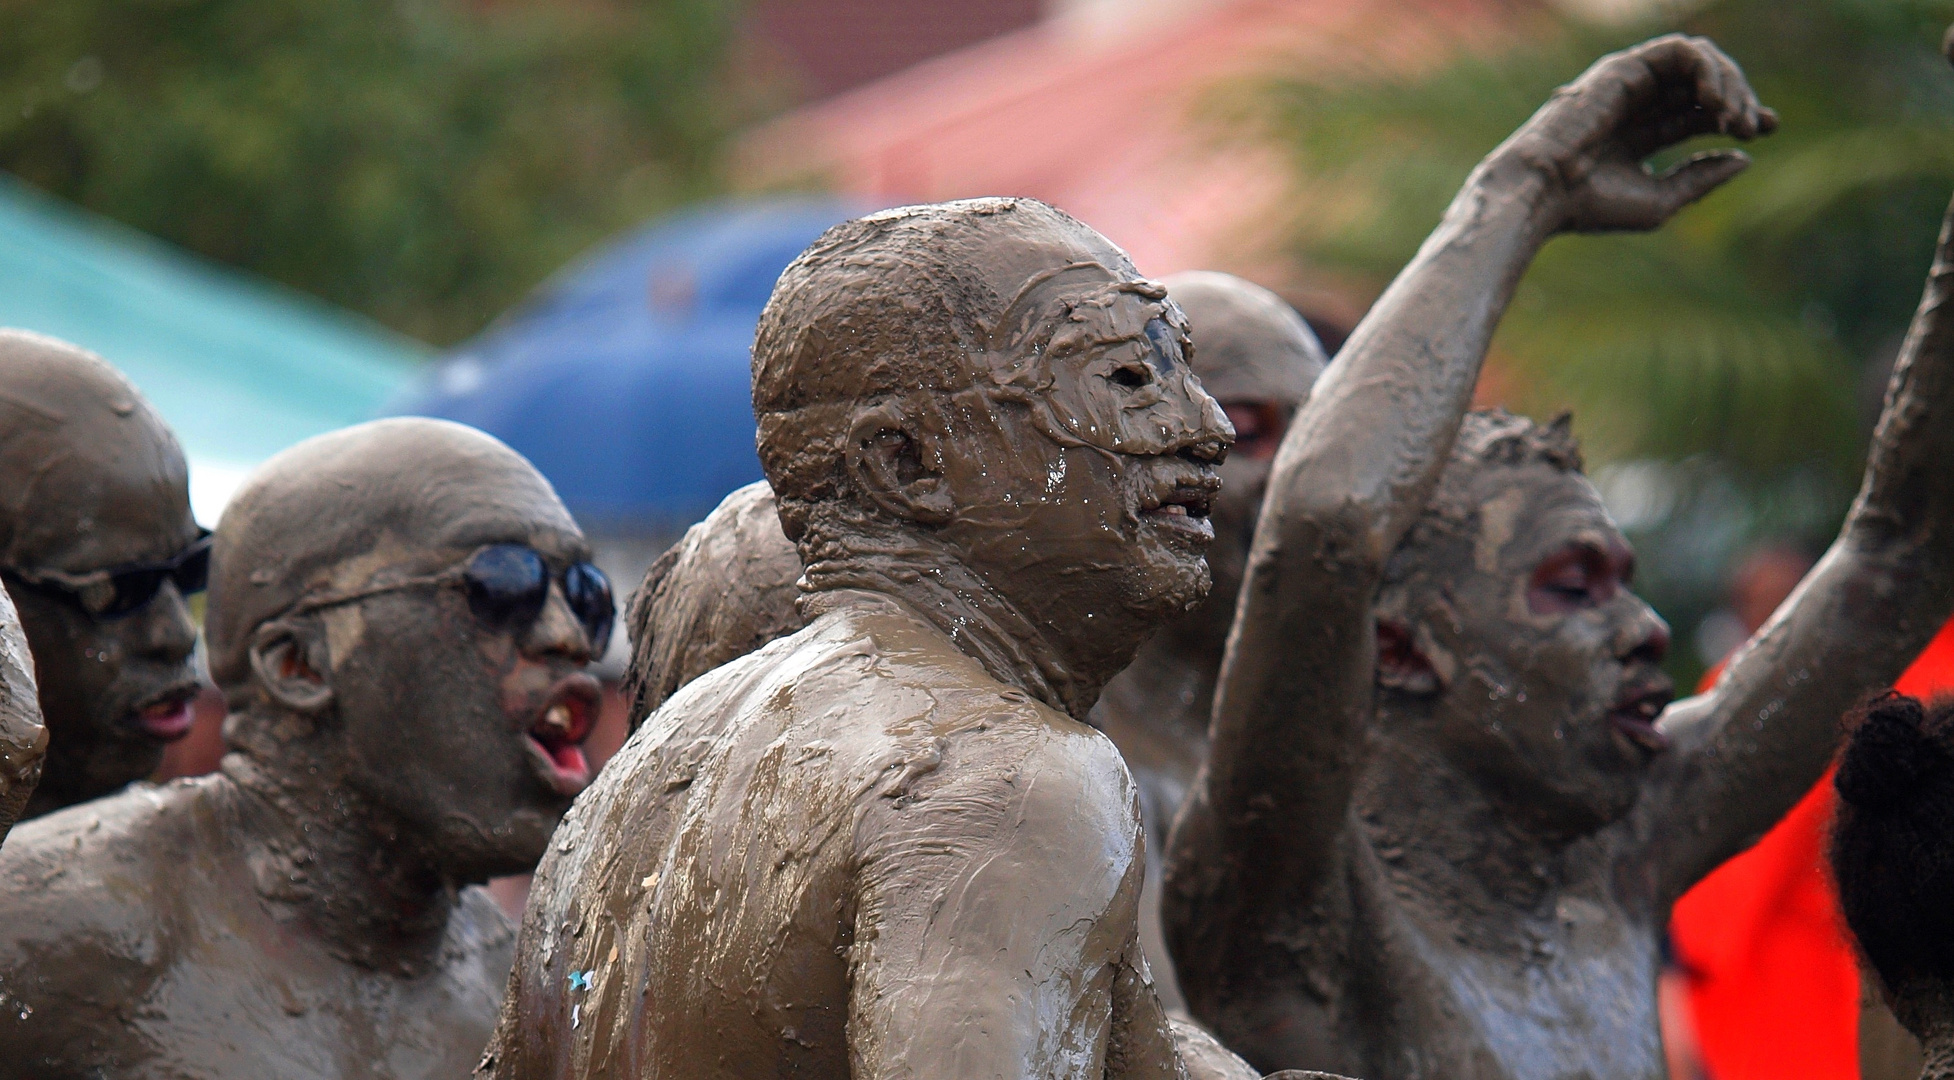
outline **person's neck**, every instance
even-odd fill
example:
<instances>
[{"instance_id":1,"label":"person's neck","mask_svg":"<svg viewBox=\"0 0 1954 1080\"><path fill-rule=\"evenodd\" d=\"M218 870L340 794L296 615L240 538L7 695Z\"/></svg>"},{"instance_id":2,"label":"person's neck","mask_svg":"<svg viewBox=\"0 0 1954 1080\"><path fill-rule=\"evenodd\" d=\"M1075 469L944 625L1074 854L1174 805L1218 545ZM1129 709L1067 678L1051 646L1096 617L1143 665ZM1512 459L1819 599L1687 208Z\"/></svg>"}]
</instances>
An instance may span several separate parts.
<instances>
[{"instance_id":1,"label":"person's neck","mask_svg":"<svg viewBox=\"0 0 1954 1080\"><path fill-rule=\"evenodd\" d=\"M330 777L332 771L274 766L235 750L224 757L222 771L238 787L246 810L242 815L250 870L260 894L267 902L311 926L334 955L362 967L413 977L427 970L438 953L456 897L456 885L435 868L418 845L406 841L391 818Z\"/></svg>"},{"instance_id":2,"label":"person's neck","mask_svg":"<svg viewBox=\"0 0 1954 1080\"><path fill-rule=\"evenodd\" d=\"M1479 780L1458 768L1418 733L1415 721L1407 731L1393 718L1380 718L1379 729L1404 734L1373 736L1370 762L1356 802L1365 832L1384 869L1404 895L1425 907L1428 918L1454 922L1454 936L1463 943L1512 955L1534 955L1543 945L1539 922L1551 917L1554 900L1567 884L1569 846L1578 838L1545 836L1500 806Z\"/></svg>"},{"instance_id":3,"label":"person's neck","mask_svg":"<svg viewBox=\"0 0 1954 1080\"><path fill-rule=\"evenodd\" d=\"M836 602L823 595L855 589L889 596L911 607L1002 683L1015 686L1045 704L1081 720L1086 716L1107 680L1130 662L1146 630L1127 627L1119 612L1093 613L1089 625L1074 626L1037 618L1024 606L993 587L983 576L930 538L904 534L875 537L872 543L856 536L846 552L808 562L804 578L811 593L801 603L810 618Z\"/></svg>"},{"instance_id":4,"label":"person's neck","mask_svg":"<svg viewBox=\"0 0 1954 1080\"><path fill-rule=\"evenodd\" d=\"M1213 647L1207 634L1185 632L1184 620L1178 620L1142 642L1133 662L1108 682L1093 717L1103 719L1106 727L1128 729L1151 742L1171 744L1176 756L1185 760L1188 782L1203 755L1223 650Z\"/></svg>"}]
</instances>

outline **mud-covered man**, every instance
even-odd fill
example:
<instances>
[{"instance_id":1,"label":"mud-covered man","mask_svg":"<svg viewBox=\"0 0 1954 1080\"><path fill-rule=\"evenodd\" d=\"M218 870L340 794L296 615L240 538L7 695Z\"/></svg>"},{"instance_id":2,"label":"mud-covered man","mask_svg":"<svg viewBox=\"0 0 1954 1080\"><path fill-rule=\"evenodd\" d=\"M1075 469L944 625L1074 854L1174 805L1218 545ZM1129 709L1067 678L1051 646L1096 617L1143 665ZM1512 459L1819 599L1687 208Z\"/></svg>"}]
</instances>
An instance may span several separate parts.
<instances>
[{"instance_id":1,"label":"mud-covered man","mask_svg":"<svg viewBox=\"0 0 1954 1080\"><path fill-rule=\"evenodd\" d=\"M1114 741L1137 782L1149 864L1140 909L1142 943L1163 1002L1179 1005L1159 920L1159 862L1170 823L1205 756L1213 691L1271 461L1285 430L1326 361L1316 337L1296 311L1270 291L1232 275L1194 270L1163 281L1188 318L1193 343L1192 370L1230 418L1237 440L1219 471L1223 484L1209 515L1216 537L1207 554L1213 586L1207 599L1148 638L1133 662L1109 682L1087 719ZM634 719L647 715L683 683L805 625L798 607L799 556L781 531L772 492L763 480L736 491L651 567L632 605L633 663L627 680L634 699Z\"/></svg>"},{"instance_id":2,"label":"mud-covered man","mask_svg":"<svg viewBox=\"0 0 1954 1080\"><path fill-rule=\"evenodd\" d=\"M191 515L185 457L172 433L129 381L101 359L63 342L22 331L0 330L0 580L12 594L32 652L50 744L43 773L27 811L29 817L107 794L157 770L166 744L188 733L198 681L192 658L197 633L185 600L205 585L209 546Z\"/></svg>"},{"instance_id":3,"label":"mud-covered man","mask_svg":"<svg viewBox=\"0 0 1954 1080\"><path fill-rule=\"evenodd\" d=\"M1149 631L1206 595L1210 508L1231 434L1221 411L1187 372L1185 321L1162 287L1139 277L1123 253L1088 228L1033 200L991 199L888 211L831 229L782 274L754 344L754 397L762 462L805 566L807 627L687 684L646 722L566 820L537 875L504 1015L482 1071L497 1077L1179 1076L1183 1066L1136 943L1141 835L1134 784L1109 740L1080 721Z\"/></svg>"},{"instance_id":4,"label":"mud-covered man","mask_svg":"<svg viewBox=\"0 0 1954 1080\"><path fill-rule=\"evenodd\" d=\"M1163 283L1186 315L1194 344L1192 368L1206 390L1219 401L1237 433L1234 447L1218 470L1223 484L1209 515L1216 537L1207 554L1213 585L1208 599L1149 638L1132 664L1109 682L1088 718L1118 745L1139 785L1150 850L1164 845L1167 826L1203 760L1214 685L1271 460L1287 426L1327 359L1304 319L1271 291L1229 274L1196 270L1167 278ZM633 690L634 721L647 715L687 681L805 625L797 609L801 568L798 554L782 532L771 489L761 480L731 494L652 566L632 604L633 669L627 680Z\"/></svg>"},{"instance_id":5,"label":"mud-covered man","mask_svg":"<svg viewBox=\"0 0 1954 1080\"><path fill-rule=\"evenodd\" d=\"M1707 694L1676 703L1660 667L1668 629L1630 589L1633 555L1580 469L1568 427L1465 411L1492 328L1533 252L1556 232L1651 228L1743 167L1733 151L1710 152L1657 176L1642 164L1652 153L1693 134L1762 134L1774 125L1731 62L1704 40L1670 37L1606 58L1561 92L1474 173L1439 227L1346 344L1278 453L1216 705L1211 759L1177 825L1169 858L1167 923L1183 987L1196 1014L1260 1066L1297 1063L1370 1077L1663 1076L1654 994L1661 931L1674 898L1777 820L1825 769L1844 707L1894 677L1948 615L1954 587L1954 340L1947 325L1945 250L1899 367L1859 499L1832 550Z\"/></svg>"},{"instance_id":6,"label":"mud-covered man","mask_svg":"<svg viewBox=\"0 0 1954 1080\"><path fill-rule=\"evenodd\" d=\"M582 670L610 629L612 600L581 535L545 480L522 458L483 433L437 420L380 421L306 441L266 463L236 496L217 529L207 630L211 672L230 705L221 773L99 799L19 826L0 854L0 981L21 1010L0 1026L0 1077L415 1078L467 1075L488 1037L508 971L514 930L474 882L530 869L589 772L578 745L596 712L598 687Z\"/></svg>"}]
</instances>

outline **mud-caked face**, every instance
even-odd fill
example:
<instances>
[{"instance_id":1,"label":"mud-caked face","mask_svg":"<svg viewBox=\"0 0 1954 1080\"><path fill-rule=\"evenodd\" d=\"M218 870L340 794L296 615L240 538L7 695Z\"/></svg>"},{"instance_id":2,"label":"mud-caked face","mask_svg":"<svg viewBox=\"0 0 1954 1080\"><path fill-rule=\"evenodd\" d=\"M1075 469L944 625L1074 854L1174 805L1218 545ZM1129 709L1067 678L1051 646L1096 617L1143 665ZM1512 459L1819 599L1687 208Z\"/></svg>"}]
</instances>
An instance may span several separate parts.
<instances>
[{"instance_id":1,"label":"mud-caked face","mask_svg":"<svg viewBox=\"0 0 1954 1080\"><path fill-rule=\"evenodd\" d=\"M1087 619L1113 614L1091 610L1095 603L1112 604L1154 620L1184 611L1205 597L1210 583L1204 556L1215 532L1208 518L1221 484L1218 470L1233 436L1225 416L1188 369L1185 323L1159 287L1143 281L1112 281L1104 268L1094 267L1048 295L1044 317L1057 323L1057 331L1004 346L991 360L997 379L965 393L985 403L964 413L986 412L992 451L965 461L958 529L975 562L1014 591L1027 591L1034 608L1056 594L1085 604L1076 617Z\"/></svg>"},{"instance_id":2,"label":"mud-caked face","mask_svg":"<svg viewBox=\"0 0 1954 1080\"><path fill-rule=\"evenodd\" d=\"M590 558L583 538L556 525L561 513L530 522L511 515L476 515L436 545L415 551L383 551L387 577L436 576L461 566L490 545L514 545L540 554L550 579L541 613L534 620L486 621L466 582L389 591L321 610L331 657L331 681L351 780L371 802L388 811L458 879L473 880L532 869L565 809L591 778L581 745L596 720L601 702L598 683L583 670L592 657L591 637L565 597L565 570ZM485 492L482 505L492 505L496 492Z\"/></svg>"},{"instance_id":3,"label":"mud-caked face","mask_svg":"<svg viewBox=\"0 0 1954 1080\"><path fill-rule=\"evenodd\" d=\"M1451 760L1482 779L1496 799L1545 828L1582 832L1619 817L1632 805L1646 765L1667 746L1653 722L1674 693L1659 665L1669 646L1668 627L1632 590L1633 554L1590 484L1581 475L1538 463L1480 468L1470 483L1478 507L1476 536L1438 544L1423 553L1403 594L1409 608L1398 621L1386 611L1380 617L1380 673L1412 654L1428 663L1436 690L1435 713L1439 739ZM1393 621L1406 632L1394 643Z\"/></svg>"},{"instance_id":4,"label":"mud-caked face","mask_svg":"<svg viewBox=\"0 0 1954 1080\"><path fill-rule=\"evenodd\" d=\"M167 744L188 733L198 680L192 657L197 632L184 596L166 580L150 600L133 611L108 617L92 614L68 591L29 584L10 574L8 580L33 656L51 746L41 794L63 805L105 794L155 771ZM25 529L7 561L27 573L50 571L77 576L121 567L167 563L197 541L198 530L190 514L179 455L173 484L155 482L156 468L126 477L94 476L58 487L75 497L67 503L30 512L38 528Z\"/></svg>"},{"instance_id":5,"label":"mud-caked face","mask_svg":"<svg viewBox=\"0 0 1954 1080\"><path fill-rule=\"evenodd\" d=\"M1233 620L1235 600L1246 574L1248 559L1275 452L1296 410L1271 400L1223 400L1222 407L1236 434L1233 446L1219 469L1222 487L1209 515L1216 537L1207 554L1213 588L1194 629L1209 648L1221 650Z\"/></svg>"}]
</instances>

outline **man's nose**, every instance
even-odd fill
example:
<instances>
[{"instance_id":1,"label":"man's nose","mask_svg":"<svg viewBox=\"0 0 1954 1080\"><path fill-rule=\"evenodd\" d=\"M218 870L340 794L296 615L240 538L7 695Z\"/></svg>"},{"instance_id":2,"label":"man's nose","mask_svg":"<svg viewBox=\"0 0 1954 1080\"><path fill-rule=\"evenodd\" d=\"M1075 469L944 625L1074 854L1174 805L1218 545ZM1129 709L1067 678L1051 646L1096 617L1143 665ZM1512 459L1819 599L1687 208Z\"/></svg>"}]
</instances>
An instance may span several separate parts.
<instances>
[{"instance_id":1,"label":"man's nose","mask_svg":"<svg viewBox=\"0 0 1954 1080\"><path fill-rule=\"evenodd\" d=\"M524 653L539 658L562 658L578 664L586 664L595 659L592 644L586 631L571 610L558 584L552 581L541 613L518 644Z\"/></svg>"},{"instance_id":2,"label":"man's nose","mask_svg":"<svg viewBox=\"0 0 1954 1080\"><path fill-rule=\"evenodd\" d=\"M1666 656L1671 644L1671 635L1669 625L1642 600L1632 594L1626 594L1624 598L1631 606L1631 610L1618 629L1615 642L1615 654L1625 662L1644 662L1658 665Z\"/></svg>"},{"instance_id":3,"label":"man's nose","mask_svg":"<svg viewBox=\"0 0 1954 1080\"><path fill-rule=\"evenodd\" d=\"M144 656L172 664L181 662L189 656L195 647L197 629L183 597L173 582L165 581L154 598L135 617L138 621L137 649Z\"/></svg>"}]
</instances>

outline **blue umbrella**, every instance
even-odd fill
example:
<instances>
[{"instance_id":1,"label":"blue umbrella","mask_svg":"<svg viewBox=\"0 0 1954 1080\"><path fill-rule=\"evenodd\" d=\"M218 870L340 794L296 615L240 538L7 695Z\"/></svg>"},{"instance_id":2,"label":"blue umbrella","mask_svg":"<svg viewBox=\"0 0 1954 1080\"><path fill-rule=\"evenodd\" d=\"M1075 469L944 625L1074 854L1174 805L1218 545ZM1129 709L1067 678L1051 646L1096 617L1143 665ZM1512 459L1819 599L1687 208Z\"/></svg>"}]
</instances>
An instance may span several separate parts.
<instances>
[{"instance_id":1,"label":"blue umbrella","mask_svg":"<svg viewBox=\"0 0 1954 1080\"><path fill-rule=\"evenodd\" d=\"M447 356L388 412L449 418L489 431L526 456L549 478L574 514L598 529L663 531L700 517L733 489L761 477L750 398L750 347L759 315L784 267L828 227L866 211L862 206L828 199L778 198L722 203L673 215L587 258L550 281L535 298Z\"/></svg>"}]
</instances>

